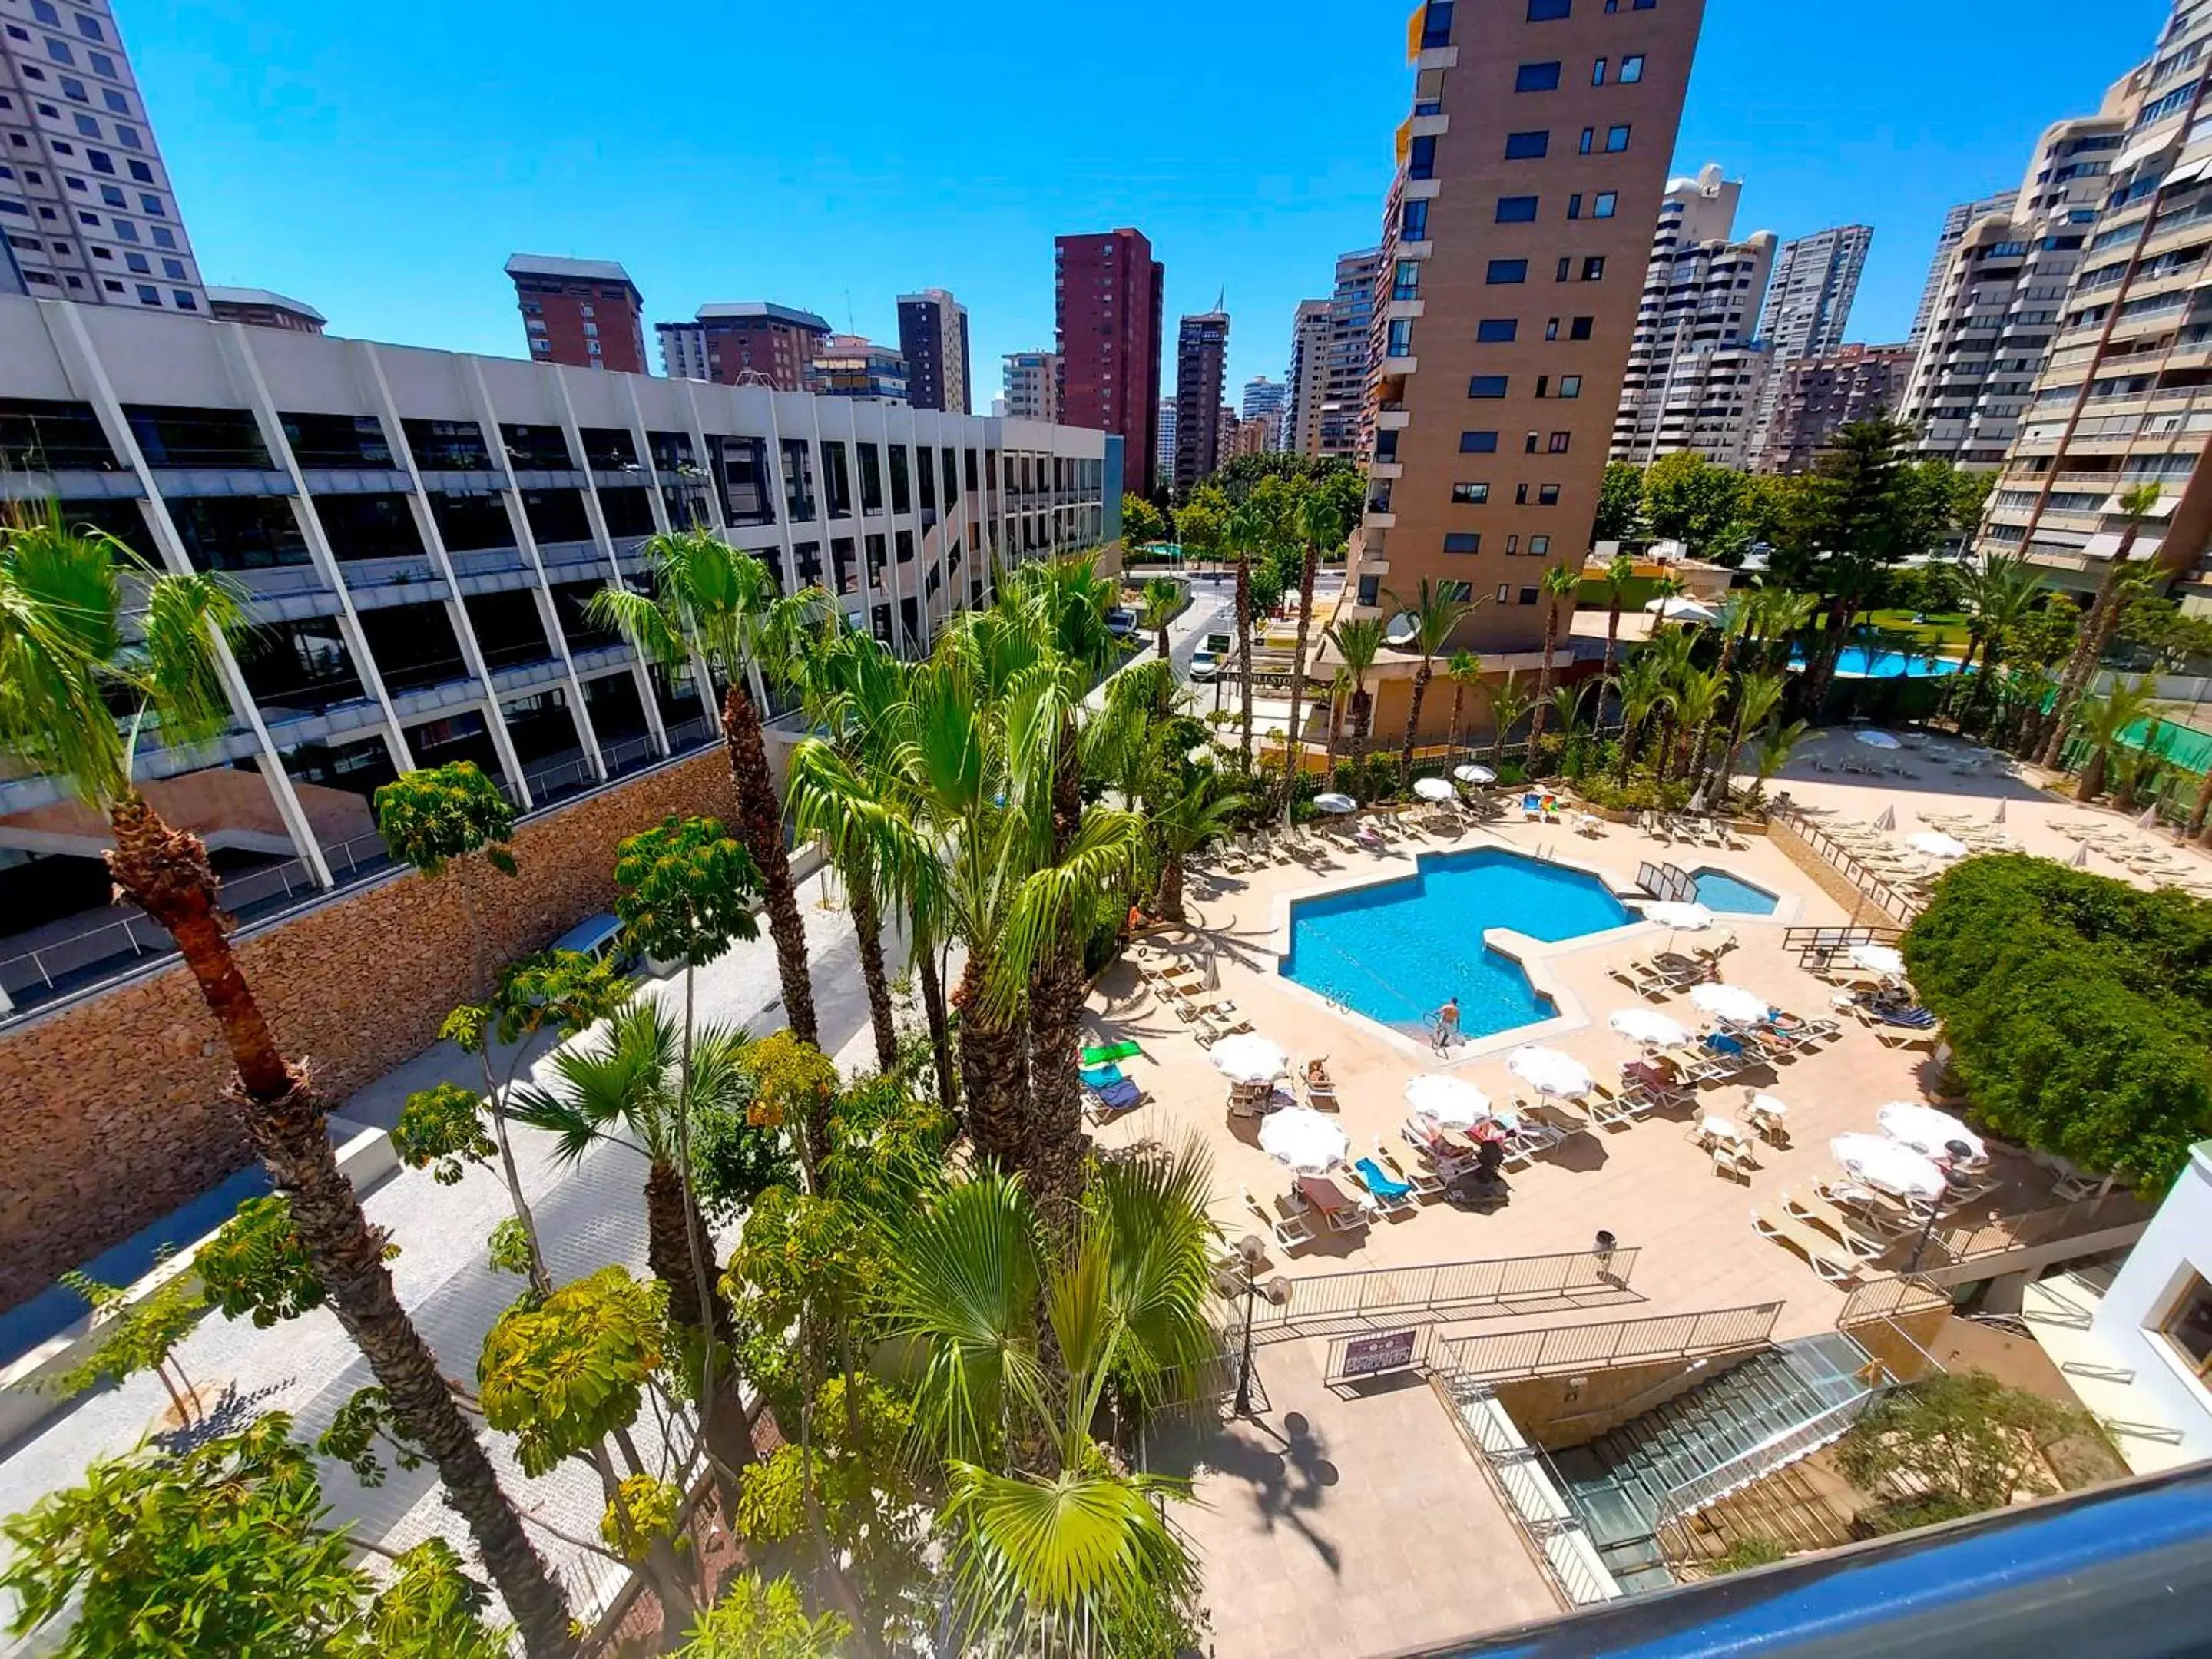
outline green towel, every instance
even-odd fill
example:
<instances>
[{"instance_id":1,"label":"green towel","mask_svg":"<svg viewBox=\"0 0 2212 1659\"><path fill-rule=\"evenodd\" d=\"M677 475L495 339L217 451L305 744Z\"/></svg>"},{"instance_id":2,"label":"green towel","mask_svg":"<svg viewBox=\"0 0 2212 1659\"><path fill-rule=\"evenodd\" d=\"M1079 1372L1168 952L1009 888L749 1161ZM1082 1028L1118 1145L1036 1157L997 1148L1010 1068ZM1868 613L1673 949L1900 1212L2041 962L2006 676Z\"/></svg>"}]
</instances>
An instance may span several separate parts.
<instances>
[{"instance_id":1,"label":"green towel","mask_svg":"<svg viewBox=\"0 0 2212 1659\"><path fill-rule=\"evenodd\" d=\"M1133 1040L1091 1047L1083 1051L1082 1062L1086 1066L1103 1066L1139 1055L1141 1052L1141 1045Z\"/></svg>"}]
</instances>

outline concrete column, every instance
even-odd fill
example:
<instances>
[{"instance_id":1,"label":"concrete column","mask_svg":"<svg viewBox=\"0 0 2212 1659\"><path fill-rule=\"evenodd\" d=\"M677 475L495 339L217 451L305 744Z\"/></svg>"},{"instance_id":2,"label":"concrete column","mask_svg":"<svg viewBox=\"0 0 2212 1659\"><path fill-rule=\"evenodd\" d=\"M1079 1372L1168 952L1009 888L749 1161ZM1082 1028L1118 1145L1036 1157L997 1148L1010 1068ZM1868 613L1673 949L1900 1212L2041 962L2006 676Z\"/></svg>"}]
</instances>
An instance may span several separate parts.
<instances>
[{"instance_id":1,"label":"concrete column","mask_svg":"<svg viewBox=\"0 0 2212 1659\"><path fill-rule=\"evenodd\" d=\"M611 580L619 586L622 574L590 464L564 376L556 376L555 384L560 394L562 430L574 455L583 461L586 481L583 494L586 515ZM649 739L664 757L668 752L668 744L641 656L633 647L629 672L647 722ZM641 476L649 479L652 474L645 458L648 451L640 446ZM553 623L556 639L560 636L557 607L553 607ZM633 414L636 408L634 387L630 387L629 399ZM605 777L605 757L601 754L600 776ZM639 438L633 434L633 445L639 445ZM561 639L562 649L567 651L565 638ZM648 485L648 494L657 493Z\"/></svg>"}]
</instances>

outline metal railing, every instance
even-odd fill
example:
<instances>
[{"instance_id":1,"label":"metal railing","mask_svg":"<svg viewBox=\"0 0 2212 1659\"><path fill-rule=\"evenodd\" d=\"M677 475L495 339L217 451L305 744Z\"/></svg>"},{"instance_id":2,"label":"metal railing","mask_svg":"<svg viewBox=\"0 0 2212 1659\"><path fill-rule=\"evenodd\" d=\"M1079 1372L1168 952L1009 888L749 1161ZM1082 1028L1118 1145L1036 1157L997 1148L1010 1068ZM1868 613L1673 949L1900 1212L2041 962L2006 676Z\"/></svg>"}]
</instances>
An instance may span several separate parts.
<instances>
[{"instance_id":1,"label":"metal railing","mask_svg":"<svg viewBox=\"0 0 2212 1659\"><path fill-rule=\"evenodd\" d=\"M1585 1294L1625 1294L1637 1257L1638 1249L1626 1246L1605 1254L1591 1251L1314 1275L1288 1280L1290 1297L1279 1306L1261 1300L1252 1313L1255 1340L1263 1341L1359 1328L1444 1322L1476 1309ZM1241 1332L1241 1313L1232 1323Z\"/></svg>"},{"instance_id":2,"label":"metal railing","mask_svg":"<svg viewBox=\"0 0 2212 1659\"><path fill-rule=\"evenodd\" d=\"M2113 1192L2077 1202L2007 1215L1994 1215L1979 1225L1942 1228L1935 1235L1936 1241L1954 1263L2032 1248L2148 1220L2146 1207L2130 1193Z\"/></svg>"},{"instance_id":3,"label":"metal railing","mask_svg":"<svg viewBox=\"0 0 2212 1659\"><path fill-rule=\"evenodd\" d=\"M1527 1331L1475 1334L1432 1343L1430 1354L1435 1369L1448 1376L1474 1380L1525 1377L1723 1352L1768 1343L1784 1304L1776 1302L1720 1310Z\"/></svg>"},{"instance_id":4,"label":"metal railing","mask_svg":"<svg viewBox=\"0 0 2212 1659\"><path fill-rule=\"evenodd\" d=\"M1854 1326L1941 1310L1948 1311L1954 1305L1954 1297L1948 1291L1917 1275L1899 1274L1866 1281L1851 1291L1836 1320L1837 1328L1848 1334Z\"/></svg>"},{"instance_id":5,"label":"metal railing","mask_svg":"<svg viewBox=\"0 0 2212 1659\"><path fill-rule=\"evenodd\" d=\"M1877 905L1896 923L1908 927L1922 908L1922 902L1864 863L1850 849L1823 830L1818 823L1796 807L1770 806L1770 830L1776 823L1794 835L1853 888Z\"/></svg>"},{"instance_id":6,"label":"metal railing","mask_svg":"<svg viewBox=\"0 0 2212 1659\"><path fill-rule=\"evenodd\" d=\"M1812 1417L1705 1472L1669 1489L1661 1498L1654 1524L1656 1534L1783 1468L1838 1439L1850 1429L1881 1390L1876 1388L1828 1407Z\"/></svg>"},{"instance_id":7,"label":"metal railing","mask_svg":"<svg viewBox=\"0 0 2212 1659\"><path fill-rule=\"evenodd\" d=\"M720 734L719 722L710 716L702 715L665 727L670 755L674 756L684 754L718 740Z\"/></svg>"},{"instance_id":8,"label":"metal railing","mask_svg":"<svg viewBox=\"0 0 2212 1659\"><path fill-rule=\"evenodd\" d=\"M1583 1607L1618 1599L1620 1587L1572 1548L1550 1548L1551 1541L1565 1534L1583 1530L1542 1451L1504 1431L1491 1390L1482 1384L1462 1384L1443 1389L1462 1435L1536 1564L1568 1607Z\"/></svg>"}]
</instances>

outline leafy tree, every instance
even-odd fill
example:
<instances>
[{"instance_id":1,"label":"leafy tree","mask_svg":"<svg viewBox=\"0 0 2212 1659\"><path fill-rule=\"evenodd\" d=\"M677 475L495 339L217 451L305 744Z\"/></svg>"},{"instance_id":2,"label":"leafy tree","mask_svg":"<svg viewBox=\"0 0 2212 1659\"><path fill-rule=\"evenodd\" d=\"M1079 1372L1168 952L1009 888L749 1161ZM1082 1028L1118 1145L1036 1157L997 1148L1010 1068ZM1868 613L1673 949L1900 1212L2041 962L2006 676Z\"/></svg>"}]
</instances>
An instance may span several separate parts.
<instances>
[{"instance_id":1,"label":"leafy tree","mask_svg":"<svg viewBox=\"0 0 2212 1659\"><path fill-rule=\"evenodd\" d=\"M2156 688L2147 676L2132 682L2118 682L2104 695L2089 698L2081 706L2081 734L2087 748L2075 797L2079 801L2093 800L2101 792L2116 757L2124 748L2126 734L2154 708Z\"/></svg>"},{"instance_id":2,"label":"leafy tree","mask_svg":"<svg viewBox=\"0 0 2212 1659\"><path fill-rule=\"evenodd\" d=\"M2064 1440L2101 1434L2092 1417L2080 1407L2005 1384L1983 1371L1940 1375L1879 1397L1837 1449L1838 1467L1863 1491L1900 1484L1965 1514L1984 1513L2060 1490L2046 1460L2051 1449Z\"/></svg>"},{"instance_id":3,"label":"leafy tree","mask_svg":"<svg viewBox=\"0 0 2212 1659\"><path fill-rule=\"evenodd\" d=\"M2143 574L2130 563L2143 522L2154 513L2162 497L2162 485L2148 481L2122 490L2117 506L2126 522L2118 544L2100 579L2097 592L2063 678L2052 722L2039 760L2044 768L2054 769L2078 702L2121 621L2125 594Z\"/></svg>"},{"instance_id":4,"label":"leafy tree","mask_svg":"<svg viewBox=\"0 0 2212 1659\"><path fill-rule=\"evenodd\" d=\"M1481 659L1475 653L1462 650L1454 653L1446 661L1446 674L1452 684L1452 701L1449 726L1448 745L1455 757L1462 753L1462 717L1466 693L1481 684L1484 671Z\"/></svg>"},{"instance_id":5,"label":"leafy tree","mask_svg":"<svg viewBox=\"0 0 2212 1659\"><path fill-rule=\"evenodd\" d=\"M52 1392L72 1396L104 1383L120 1382L142 1371L152 1371L163 1384L180 1424L188 1425L204 1413L195 1407L195 1389L175 1357L174 1349L191 1333L205 1305L187 1279L179 1275L134 1301L125 1287L103 1283L72 1269L61 1274L61 1284L86 1300L93 1311L94 1345L90 1352L52 1381Z\"/></svg>"},{"instance_id":6,"label":"leafy tree","mask_svg":"<svg viewBox=\"0 0 2212 1659\"><path fill-rule=\"evenodd\" d=\"M811 1618L788 1576L765 1582L751 1571L735 1575L718 1603L700 1613L678 1659L840 1659L853 1627L835 1613Z\"/></svg>"},{"instance_id":7,"label":"leafy tree","mask_svg":"<svg viewBox=\"0 0 2212 1659\"><path fill-rule=\"evenodd\" d=\"M485 1130L482 1113L483 1097L459 1085L443 1083L409 1094L392 1135L394 1149L401 1162L411 1168L429 1168L438 1185L454 1185L465 1177L467 1165L487 1163L499 1153L499 1146Z\"/></svg>"},{"instance_id":8,"label":"leafy tree","mask_svg":"<svg viewBox=\"0 0 2212 1659\"><path fill-rule=\"evenodd\" d=\"M325 1126L329 1105L308 1072L284 1057L231 945L216 875L199 837L167 824L137 788L132 769L142 735L188 750L228 725L228 646L244 626L237 593L212 574L155 574L121 542L67 530L57 508L42 520L0 526L0 750L41 769L106 817L116 844L107 860L118 889L173 936L238 1071L231 1097L246 1136L277 1188L290 1194L295 1224L320 1271L335 1312L427 1449L537 1659L570 1652L568 1610L472 1431L447 1393L434 1356L399 1303L352 1184L339 1170ZM143 606L131 638L125 637L125 573L134 574L132 607ZM110 702L132 713L126 733Z\"/></svg>"},{"instance_id":9,"label":"leafy tree","mask_svg":"<svg viewBox=\"0 0 2212 1659\"><path fill-rule=\"evenodd\" d=\"M1175 511L1174 520L1178 542L1187 554L1218 558L1227 544L1227 521L1231 503L1218 486L1208 483L1200 485Z\"/></svg>"},{"instance_id":10,"label":"leafy tree","mask_svg":"<svg viewBox=\"0 0 2212 1659\"><path fill-rule=\"evenodd\" d=\"M324 1304L326 1292L313 1257L292 1223L289 1200L282 1194L248 1198L195 1256L193 1265L207 1303L231 1319L249 1316L257 1328L268 1328ZM382 1254L387 1261L399 1254L397 1243L386 1243Z\"/></svg>"},{"instance_id":11,"label":"leafy tree","mask_svg":"<svg viewBox=\"0 0 2212 1659\"><path fill-rule=\"evenodd\" d=\"M1168 539L1169 529L1166 519L1158 508L1141 495L1125 493L1122 498L1122 526L1124 544L1132 550L1164 543Z\"/></svg>"},{"instance_id":12,"label":"leafy tree","mask_svg":"<svg viewBox=\"0 0 2212 1659\"><path fill-rule=\"evenodd\" d=\"M1289 826L1297 793L1296 780L1303 772L1305 754L1304 711L1316 581L1320 558L1342 546L1357 510L1344 499L1343 494L1321 484L1304 491L1296 510L1295 525L1299 547L1297 587L1299 600L1291 686L1291 708L1286 735L1286 777L1282 823Z\"/></svg>"},{"instance_id":13,"label":"leafy tree","mask_svg":"<svg viewBox=\"0 0 2212 1659\"><path fill-rule=\"evenodd\" d=\"M1183 768L1178 783L1170 786L1152 808L1150 822L1163 857L1158 911L1164 919L1179 925L1188 921L1183 902L1186 860L1210 841L1227 834L1250 798L1211 767Z\"/></svg>"},{"instance_id":14,"label":"leafy tree","mask_svg":"<svg viewBox=\"0 0 2212 1659\"><path fill-rule=\"evenodd\" d=\"M1972 710L1984 709L1995 695L1996 674L2007 636L2027 621L2044 592L2042 580L2035 567L2025 556L1992 555L1961 573L1961 598L1969 619L1969 647L1962 667L1971 667L1977 647L1982 653L1981 672L1972 681L1967 699Z\"/></svg>"},{"instance_id":15,"label":"leafy tree","mask_svg":"<svg viewBox=\"0 0 2212 1659\"><path fill-rule=\"evenodd\" d=\"M2065 594L2050 593L2045 604L2003 629L1999 639L1999 660L2040 669L2068 660L2078 641L2082 616L2077 605Z\"/></svg>"},{"instance_id":16,"label":"leafy tree","mask_svg":"<svg viewBox=\"0 0 2212 1659\"><path fill-rule=\"evenodd\" d=\"M1490 711L1493 726L1493 750L1492 763L1494 769L1501 769L1504 763L1504 750L1513 729L1534 707L1536 700L1531 692L1518 682L1517 671L1509 669L1503 682L1490 693Z\"/></svg>"},{"instance_id":17,"label":"leafy tree","mask_svg":"<svg viewBox=\"0 0 2212 1659\"><path fill-rule=\"evenodd\" d=\"M308 1450L290 1437L290 1419L270 1413L237 1434L212 1438L171 1456L142 1447L121 1457L94 1462L78 1486L52 1493L0 1526L12 1549L0 1583L16 1601L10 1632L25 1636L69 1619L52 1651L76 1659L128 1654L152 1659L197 1659L203 1655L314 1655L327 1659L495 1659L507 1650L507 1633L480 1622L488 1598L441 1539L398 1554L386 1586L349 1561L354 1545L330 1525Z\"/></svg>"},{"instance_id":18,"label":"leafy tree","mask_svg":"<svg viewBox=\"0 0 2212 1659\"><path fill-rule=\"evenodd\" d=\"M1644 530L1644 479L1643 471L1629 462L1608 462L1604 471L1592 534L1594 542L1627 542L1639 538L1639 532Z\"/></svg>"},{"instance_id":19,"label":"leafy tree","mask_svg":"<svg viewBox=\"0 0 2212 1659\"><path fill-rule=\"evenodd\" d=\"M2024 855L1996 855L1965 860L1945 875L1905 940L1911 982L1942 1021L1955 1072L1979 1117L1992 1128L2091 1170L2109 1171L2154 1192L2184 1167L2191 1146L2212 1132L2212 907L2175 892L2144 892L2127 884Z\"/></svg>"},{"instance_id":20,"label":"leafy tree","mask_svg":"<svg viewBox=\"0 0 2212 1659\"><path fill-rule=\"evenodd\" d=\"M436 768L411 771L376 790L373 801L380 833L391 856L432 878L442 876L448 866L481 854L485 863L505 876L515 876L519 866L507 846L515 820L515 808L502 791L471 762L463 761Z\"/></svg>"},{"instance_id":21,"label":"leafy tree","mask_svg":"<svg viewBox=\"0 0 2212 1659\"><path fill-rule=\"evenodd\" d=\"M1693 552L1702 553L1733 526L1744 489L1744 474L1712 463L1694 451L1682 450L1662 458L1649 468L1644 477L1644 498L1652 532L1658 538L1682 542Z\"/></svg>"},{"instance_id":22,"label":"leafy tree","mask_svg":"<svg viewBox=\"0 0 2212 1659\"><path fill-rule=\"evenodd\" d=\"M1349 714L1352 728L1352 763L1355 770L1363 769L1370 729L1372 702L1365 683L1382 647L1383 629L1380 618L1354 617L1332 624L1328 635L1336 646L1352 680Z\"/></svg>"}]
</instances>

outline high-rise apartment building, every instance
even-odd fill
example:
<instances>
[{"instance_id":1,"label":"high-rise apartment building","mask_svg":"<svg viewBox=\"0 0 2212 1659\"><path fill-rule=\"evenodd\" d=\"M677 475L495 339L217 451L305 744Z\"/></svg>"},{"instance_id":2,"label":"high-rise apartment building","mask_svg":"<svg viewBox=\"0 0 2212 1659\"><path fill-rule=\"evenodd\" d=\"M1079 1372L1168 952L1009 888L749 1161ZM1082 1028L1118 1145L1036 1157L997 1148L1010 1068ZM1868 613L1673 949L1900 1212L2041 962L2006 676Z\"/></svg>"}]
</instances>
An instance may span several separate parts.
<instances>
[{"instance_id":1,"label":"high-rise apartment building","mask_svg":"<svg viewBox=\"0 0 2212 1659\"><path fill-rule=\"evenodd\" d=\"M515 253L504 267L514 283L532 361L629 373L647 373L641 294L620 264Z\"/></svg>"},{"instance_id":2,"label":"high-rise apartment building","mask_svg":"<svg viewBox=\"0 0 2212 1659\"><path fill-rule=\"evenodd\" d=\"M2142 524L2130 556L2171 572L2185 610L2212 616L2212 568L2206 553L2212 526L2212 470L2202 463L2212 428L2212 139L2203 128L2212 45L2212 6L2201 0L2177 0L2151 57L2115 87L2104 108L2120 116L2125 145L2112 154L2102 200L2058 314L2056 332L2026 415L1989 501L1977 544L1981 554L2024 554L2051 582L2085 592L2098 587L2129 526L2118 510L2122 495L2138 484L2158 483L2163 495ZM2079 165L2102 166L2102 157L2088 155Z\"/></svg>"},{"instance_id":3,"label":"high-rise apartment building","mask_svg":"<svg viewBox=\"0 0 2212 1659\"><path fill-rule=\"evenodd\" d=\"M1186 315L1180 319L1176 351L1176 428L1172 479L1178 498L1219 469L1223 456L1220 420L1230 319L1225 312L1218 311Z\"/></svg>"},{"instance_id":4,"label":"high-rise apartment building","mask_svg":"<svg viewBox=\"0 0 2212 1659\"><path fill-rule=\"evenodd\" d=\"M1947 210L1907 343L1917 349L1923 343L1948 272L1951 254L1972 225L1993 215L2009 214L2018 199L2015 192L2005 191L1973 201L1957 204Z\"/></svg>"},{"instance_id":5,"label":"high-rise apartment building","mask_svg":"<svg viewBox=\"0 0 2212 1659\"><path fill-rule=\"evenodd\" d=\"M1777 365L1772 369L1771 424L1759 459L1760 469L1768 472L1794 474L1809 471L1832 433L1842 425L1896 413L1917 353L1908 343L1888 345L1846 344L1832 352Z\"/></svg>"},{"instance_id":6,"label":"high-rise apartment building","mask_svg":"<svg viewBox=\"0 0 2212 1659\"><path fill-rule=\"evenodd\" d=\"M964 414L969 412L971 396L967 310L945 289L932 289L898 297L899 353L905 362L908 400L918 408Z\"/></svg>"},{"instance_id":7,"label":"high-rise apartment building","mask_svg":"<svg viewBox=\"0 0 2212 1659\"><path fill-rule=\"evenodd\" d=\"M1324 300L1301 301L1294 315L1292 343L1285 383L1285 395L1280 447L1286 452L1306 456L1321 454L1322 419L1331 324L1331 302Z\"/></svg>"},{"instance_id":8,"label":"high-rise apartment building","mask_svg":"<svg viewBox=\"0 0 2212 1659\"><path fill-rule=\"evenodd\" d=\"M1329 327L1320 422L1319 453L1351 458L1361 452L1364 420L1374 362L1374 319L1377 282L1383 250L1372 247L1339 255L1329 313Z\"/></svg>"},{"instance_id":9,"label":"high-rise apartment building","mask_svg":"<svg viewBox=\"0 0 2212 1659\"><path fill-rule=\"evenodd\" d=\"M1161 398L1157 404L1155 428L1163 454L1169 458L1171 465L1177 437L1177 406L1176 398Z\"/></svg>"},{"instance_id":10,"label":"high-rise apartment building","mask_svg":"<svg viewBox=\"0 0 2212 1659\"><path fill-rule=\"evenodd\" d=\"M1060 416L1060 359L1056 352L1030 351L1007 354L1004 360L1004 400L1008 416L1056 424Z\"/></svg>"},{"instance_id":11,"label":"high-rise apartment building","mask_svg":"<svg viewBox=\"0 0 2212 1659\"><path fill-rule=\"evenodd\" d=\"M206 289L210 314L216 320L314 334L323 334L328 320L313 307L268 289L210 286Z\"/></svg>"},{"instance_id":12,"label":"high-rise apartment building","mask_svg":"<svg viewBox=\"0 0 2212 1659\"><path fill-rule=\"evenodd\" d=\"M1108 431L1122 438L1127 476L1133 491L1150 495L1158 485L1163 447L1158 428L1164 273L1143 233L1124 227L1103 234L1061 236L1055 239L1056 348L1061 358L1061 418L1073 424Z\"/></svg>"},{"instance_id":13,"label":"high-rise apartment building","mask_svg":"<svg viewBox=\"0 0 2212 1659\"><path fill-rule=\"evenodd\" d=\"M904 403L909 401L909 369L900 352L857 335L832 333L825 339L809 367L808 389L818 395L873 398Z\"/></svg>"},{"instance_id":14,"label":"high-rise apartment building","mask_svg":"<svg viewBox=\"0 0 2212 1659\"><path fill-rule=\"evenodd\" d=\"M0 37L0 223L7 249L0 258L0 289L56 300L207 314L204 285L168 175L108 0L32 0L5 6Z\"/></svg>"},{"instance_id":15,"label":"high-rise apartment building","mask_svg":"<svg viewBox=\"0 0 2212 1659\"><path fill-rule=\"evenodd\" d=\"M1832 352L1844 343L1848 320L1873 234L1870 226L1855 224L1833 228L1783 243L1777 256L1759 326L1759 341L1768 355L1769 368L1754 416L1749 457L1753 466L1769 470L1765 459L1781 372L1790 362Z\"/></svg>"},{"instance_id":16,"label":"high-rise apartment building","mask_svg":"<svg viewBox=\"0 0 2212 1659\"><path fill-rule=\"evenodd\" d=\"M1265 419L1273 422L1279 421L1285 406L1287 389L1284 383L1273 381L1263 374L1246 381L1243 393L1241 416L1243 420Z\"/></svg>"},{"instance_id":17,"label":"high-rise apartment building","mask_svg":"<svg viewBox=\"0 0 2212 1659\"><path fill-rule=\"evenodd\" d=\"M752 385L793 392L806 390L812 362L831 333L828 322L816 313L771 302L716 303L701 307L694 321L656 324L666 376L733 386Z\"/></svg>"},{"instance_id":18,"label":"high-rise apartment building","mask_svg":"<svg viewBox=\"0 0 2212 1659\"><path fill-rule=\"evenodd\" d=\"M1899 414L1917 431L1919 452L1979 471L2002 465L2016 435L2058 326L2060 312L2106 192L2106 171L2125 142L2124 112L2110 103L2100 114L2060 121L2045 130L2032 155L2021 191L1991 199L2003 204L1969 222L1940 258L1934 294Z\"/></svg>"},{"instance_id":19,"label":"high-rise apartment building","mask_svg":"<svg viewBox=\"0 0 2212 1659\"><path fill-rule=\"evenodd\" d=\"M1541 586L1547 569L1580 567L1589 555L1598 496L1703 10L1698 0L1612 7L1556 0L1475 7L1432 0L1414 20L1413 112L1400 132L1399 169L1387 203L1371 420L1376 431L1367 507L1352 548L1348 614L1394 614L1425 577L1477 604L1450 643L1479 650L1491 672L1537 666L1552 601ZM1401 730L1415 658L1388 650L1377 671L1376 730ZM1431 699L1430 726L1442 732L1449 699ZM1325 654L1308 667L1325 679Z\"/></svg>"},{"instance_id":20,"label":"high-rise apartment building","mask_svg":"<svg viewBox=\"0 0 2212 1659\"><path fill-rule=\"evenodd\" d=\"M1225 453L1231 458L1268 453L1273 448L1279 428L1279 417L1262 416L1237 421Z\"/></svg>"},{"instance_id":21,"label":"high-rise apartment building","mask_svg":"<svg viewBox=\"0 0 2212 1659\"><path fill-rule=\"evenodd\" d=\"M1611 458L1643 465L1674 452L1693 451L1722 465L1744 466L1769 359L1753 338L1775 252L1776 237L1765 230L1736 240L1732 231L1742 184L1725 179L1718 165L1708 165L1696 177L1670 180L1662 203L1612 441Z\"/></svg>"}]
</instances>

